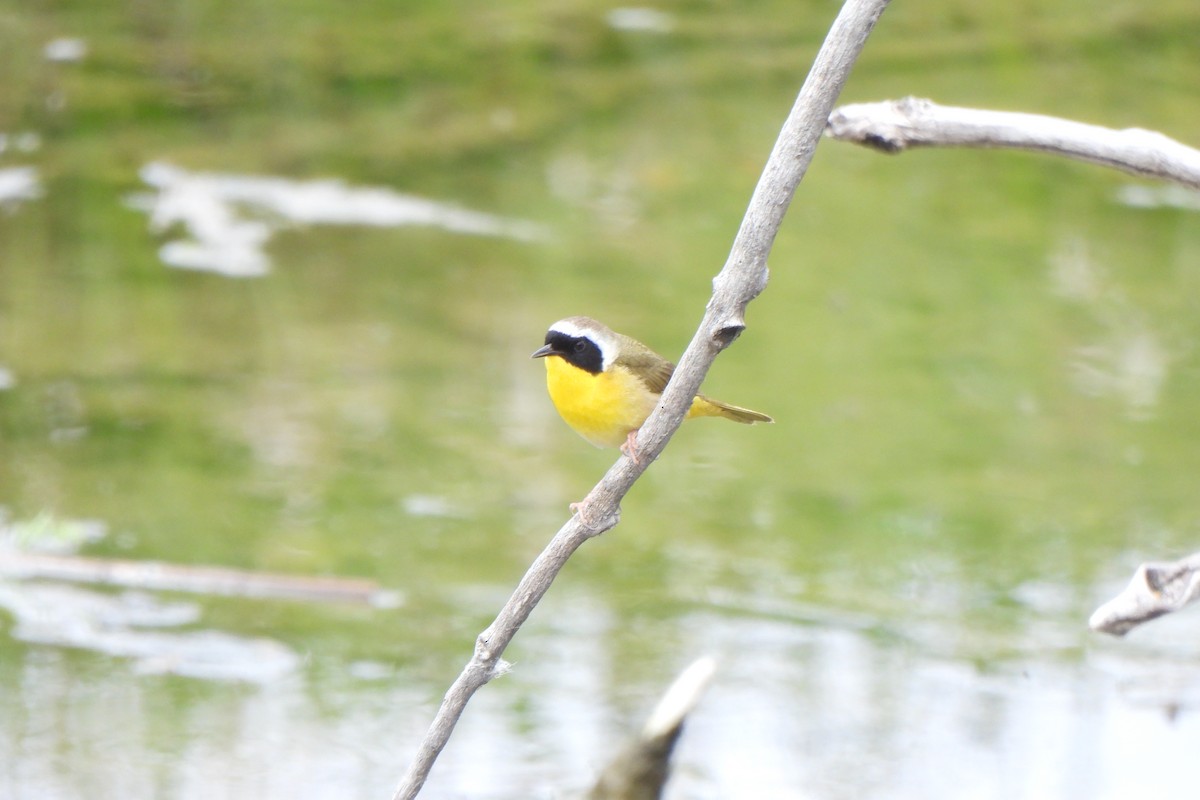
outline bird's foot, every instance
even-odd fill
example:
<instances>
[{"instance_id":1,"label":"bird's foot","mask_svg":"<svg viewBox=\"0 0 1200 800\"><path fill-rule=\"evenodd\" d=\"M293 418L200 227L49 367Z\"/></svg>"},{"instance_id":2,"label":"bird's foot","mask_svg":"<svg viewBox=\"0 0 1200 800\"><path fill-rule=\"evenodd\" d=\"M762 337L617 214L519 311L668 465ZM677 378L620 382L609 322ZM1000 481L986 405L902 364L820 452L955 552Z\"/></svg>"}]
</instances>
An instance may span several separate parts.
<instances>
[{"instance_id":1,"label":"bird's foot","mask_svg":"<svg viewBox=\"0 0 1200 800\"><path fill-rule=\"evenodd\" d=\"M637 447L637 430L628 432L626 442L620 446L620 452L632 460L636 464L640 466L641 462Z\"/></svg>"}]
</instances>

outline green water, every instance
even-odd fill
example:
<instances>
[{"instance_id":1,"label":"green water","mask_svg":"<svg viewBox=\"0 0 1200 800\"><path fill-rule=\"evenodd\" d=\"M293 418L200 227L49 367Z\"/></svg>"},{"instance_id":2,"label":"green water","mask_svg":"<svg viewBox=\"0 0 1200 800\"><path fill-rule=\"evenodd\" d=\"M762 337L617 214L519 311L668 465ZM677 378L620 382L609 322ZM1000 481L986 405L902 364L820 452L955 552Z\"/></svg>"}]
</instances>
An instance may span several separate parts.
<instances>
[{"instance_id":1,"label":"green water","mask_svg":"<svg viewBox=\"0 0 1200 800\"><path fill-rule=\"evenodd\" d=\"M42 195L0 207L0 361L13 386L0 392L0 502L8 521L94 519L108 532L83 554L374 580L404 596L397 609L201 598L189 629L271 639L299 655L297 668L266 682L185 678L163 664L13 635L0 638L0 796L13 797L388 797L449 682L523 570L615 456L579 440L553 413L533 351L554 319L588 313L676 358L690 338L772 142L836 9L830 3L667 3L668 33L614 30L601 3L24 4L0 0L0 168L34 166ZM423 797L530 798L583 787L680 668L705 653L718 657L717 678L682 740L672 798L1118 798L1190 787L1197 736L1194 625L1185 613L1114 642L1086 632L1086 616L1143 562L1195 550L1200 462L1200 224L1193 210L1127 207L1116 197L1133 179L1085 165L1004 152L921 151L890 158L826 140L771 253L772 282L749 310L749 330L710 372L706 393L774 415L774 427L689 422L625 501L621 526L580 550L507 654L516 669L477 695ZM1200 143L1200 10L1181 0L1156 5L900 3L886 13L848 85L844 103L919 94L944 103L1048 113ZM154 161L197 173L340 180L350 187L380 187L543 226L549 237L532 241L414 226L280 224L264 247L270 273L243 280L165 266L159 252L181 229L151 230L141 170ZM61 36L85 41L80 61L48 61L42 47Z\"/></svg>"}]
</instances>

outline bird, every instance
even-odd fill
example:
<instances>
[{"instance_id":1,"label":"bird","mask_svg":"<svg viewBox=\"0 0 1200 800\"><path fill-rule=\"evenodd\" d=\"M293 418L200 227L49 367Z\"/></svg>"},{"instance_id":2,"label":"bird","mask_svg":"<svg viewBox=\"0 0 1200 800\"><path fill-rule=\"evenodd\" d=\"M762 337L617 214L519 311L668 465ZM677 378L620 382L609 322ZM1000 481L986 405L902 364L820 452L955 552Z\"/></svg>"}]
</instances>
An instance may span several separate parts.
<instances>
[{"instance_id":1,"label":"bird","mask_svg":"<svg viewBox=\"0 0 1200 800\"><path fill-rule=\"evenodd\" d=\"M544 359L550 398L562 418L578 434L597 447L619 447L624 454L637 461L636 434L657 404L674 370L674 364L633 338L616 332L588 316L571 316L553 323L546 333L544 343L531 357ZM719 417L747 424L774 422L771 416L697 394L684 418Z\"/></svg>"}]
</instances>

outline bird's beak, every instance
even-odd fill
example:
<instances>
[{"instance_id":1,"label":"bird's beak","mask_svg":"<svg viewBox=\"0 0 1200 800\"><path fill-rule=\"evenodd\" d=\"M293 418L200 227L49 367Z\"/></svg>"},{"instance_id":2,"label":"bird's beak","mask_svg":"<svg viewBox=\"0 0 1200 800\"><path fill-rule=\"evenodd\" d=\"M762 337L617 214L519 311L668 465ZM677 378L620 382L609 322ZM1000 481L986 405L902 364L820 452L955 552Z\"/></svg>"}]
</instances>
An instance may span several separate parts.
<instances>
[{"instance_id":1,"label":"bird's beak","mask_svg":"<svg viewBox=\"0 0 1200 800\"><path fill-rule=\"evenodd\" d=\"M531 358L540 358L552 355L555 353L553 346L549 344L546 344L531 354Z\"/></svg>"}]
</instances>

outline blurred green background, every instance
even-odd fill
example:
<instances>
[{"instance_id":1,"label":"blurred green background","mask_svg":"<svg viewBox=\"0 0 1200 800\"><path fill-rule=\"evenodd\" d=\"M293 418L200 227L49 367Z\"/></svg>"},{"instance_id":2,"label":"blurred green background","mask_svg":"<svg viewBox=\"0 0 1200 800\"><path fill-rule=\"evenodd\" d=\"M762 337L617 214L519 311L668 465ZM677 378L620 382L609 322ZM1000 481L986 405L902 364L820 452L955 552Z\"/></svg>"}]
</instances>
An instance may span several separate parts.
<instances>
[{"instance_id":1,"label":"blurred green background","mask_svg":"<svg viewBox=\"0 0 1200 800\"><path fill-rule=\"evenodd\" d=\"M93 519L107 532L83 554L374 580L404 596L397 608L161 596L146 602L195 604L183 632L273 640L299 657L271 679L245 679L255 655L233 654L228 680L178 676L171 644L69 646L31 623L56 610L70 620L106 593L57 596L38 583L6 583L0 654L0 795L16 798L218 797L357 798L389 796L443 693L528 563L616 456L579 440L556 416L531 353L556 318L588 313L675 359L690 338L777 131L839 6L835 2L664 2L635 13L598 2L0 2L0 169L34 182L0 206L0 503L9 531ZM774 427L689 422L625 501L622 525L580 550L507 654L517 667L476 696L424 793L425 798L547 798L585 786L678 670L703 653L718 657L718 676L683 738L671 798L1117 798L1187 789L1198 739L1195 623L1183 614L1114 642L1086 632L1089 611L1122 586L1138 562L1194 550L1200 515L1200 223L1151 183L1151 208L1120 202L1130 177L1052 158L992 151L918 151L895 158L823 141L771 255L771 285L749 309L749 331L713 367L705 392L774 415ZM1200 144L1200 9L1193 2L1004 4L899 2L885 14L847 86L843 103L922 95L943 103L1047 113L1115 127L1145 127ZM183 190L206 174L226 191L241 178L280 178L285 199L327 179L349 192L377 188L534 225L529 236L467 234L436 225L368 225L341 194L342 225L295 217L244 197L213 209ZM240 278L167 266L172 246L190 239L168 200L260 234L266 275ZM186 176L173 195L147 181L163 163Z\"/></svg>"}]
</instances>

